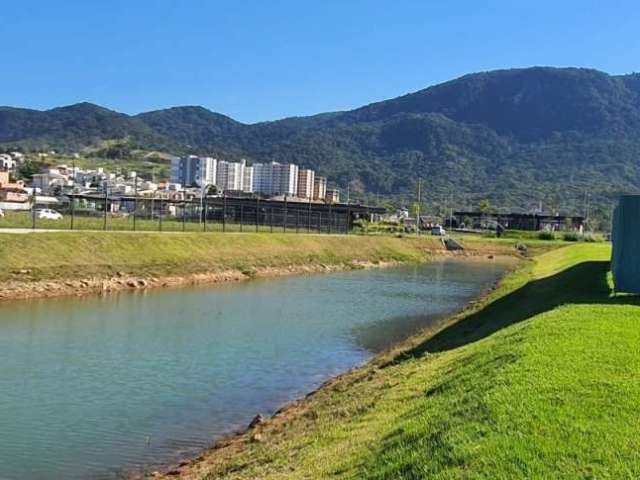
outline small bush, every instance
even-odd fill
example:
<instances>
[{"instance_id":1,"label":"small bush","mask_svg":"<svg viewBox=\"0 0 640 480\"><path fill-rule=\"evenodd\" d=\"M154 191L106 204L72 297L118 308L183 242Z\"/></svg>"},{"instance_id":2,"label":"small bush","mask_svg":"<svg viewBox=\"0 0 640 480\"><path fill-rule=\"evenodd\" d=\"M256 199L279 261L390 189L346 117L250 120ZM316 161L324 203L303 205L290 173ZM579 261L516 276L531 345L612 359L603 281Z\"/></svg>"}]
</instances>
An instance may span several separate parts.
<instances>
[{"instance_id":1,"label":"small bush","mask_svg":"<svg viewBox=\"0 0 640 480\"><path fill-rule=\"evenodd\" d=\"M565 232L563 235L563 240L566 241L571 242L575 242L579 240L580 239L578 234L575 232Z\"/></svg>"},{"instance_id":2,"label":"small bush","mask_svg":"<svg viewBox=\"0 0 640 480\"><path fill-rule=\"evenodd\" d=\"M586 242L592 243L593 242L602 242L603 240L601 236L596 236L590 233L583 235L583 241Z\"/></svg>"},{"instance_id":3,"label":"small bush","mask_svg":"<svg viewBox=\"0 0 640 480\"><path fill-rule=\"evenodd\" d=\"M555 240L556 237L554 232L546 231L541 231L540 233L539 231L538 238L541 240Z\"/></svg>"}]
</instances>

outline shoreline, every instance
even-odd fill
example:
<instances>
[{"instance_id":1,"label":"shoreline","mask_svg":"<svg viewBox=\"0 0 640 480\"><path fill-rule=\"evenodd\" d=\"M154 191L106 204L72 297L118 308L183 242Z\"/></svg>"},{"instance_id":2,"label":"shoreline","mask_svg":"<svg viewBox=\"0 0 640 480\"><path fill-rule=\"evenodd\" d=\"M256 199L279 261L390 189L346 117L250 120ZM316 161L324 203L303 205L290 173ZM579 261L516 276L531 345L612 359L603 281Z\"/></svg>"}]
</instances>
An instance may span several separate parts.
<instances>
[{"instance_id":1,"label":"shoreline","mask_svg":"<svg viewBox=\"0 0 640 480\"><path fill-rule=\"evenodd\" d=\"M451 258L462 261L501 261L511 264L498 281L465 304L460 310L445 317L435 324L421 330L377 353L364 363L353 367L342 373L329 377L317 387L302 396L283 403L273 414L265 417L259 412L246 427L229 432L213 442L210 446L173 464L159 462L155 470L145 469L128 473L126 478L132 480L182 478L194 479L205 473L198 470L232 457L241 451L245 445L263 442L263 432L272 429L286 428L286 424L295 418L303 416L312 410L311 400L320 393L340 388L343 383L353 384L364 378L374 375L378 369L383 368L400 353L406 351L472 312L495 291L506 278L526 262L527 258L511 255L496 255L481 253L461 255L455 252L446 252L442 255L435 255L428 261ZM398 266L403 263L396 263L387 265L379 265L380 268Z\"/></svg>"},{"instance_id":2,"label":"shoreline","mask_svg":"<svg viewBox=\"0 0 640 480\"><path fill-rule=\"evenodd\" d=\"M156 276L127 274L123 270L110 277L84 277L73 279L47 280L11 280L0 283L0 305L6 302L63 297L79 297L129 291L143 291L152 289L177 288L199 285L210 285L240 282L258 278L275 278L287 276L336 272L375 268L385 268L416 263L422 263L445 258L462 258L476 261L494 257L518 258L517 253L496 252L476 250L452 251L434 249L428 251L422 260L385 260L367 261L359 260L337 263L315 263L293 264L285 266L271 266L243 269L230 269L218 271L207 271L177 275L164 275ZM21 269L15 274L27 276L31 274L31 269Z\"/></svg>"},{"instance_id":3,"label":"shoreline","mask_svg":"<svg viewBox=\"0 0 640 480\"><path fill-rule=\"evenodd\" d=\"M0 303L36 299L67 297L80 297L130 291L130 292L171 288L181 288L199 285L214 285L224 283L236 283L261 278L272 278L308 274L326 273L376 268L387 268L410 263L408 262L394 261L366 262L358 261L344 264L320 264L292 265L285 267L263 267L250 270L232 270L154 277L128 275L123 273L107 278L83 278L76 280L43 281L27 282L7 282L0 285Z\"/></svg>"}]
</instances>

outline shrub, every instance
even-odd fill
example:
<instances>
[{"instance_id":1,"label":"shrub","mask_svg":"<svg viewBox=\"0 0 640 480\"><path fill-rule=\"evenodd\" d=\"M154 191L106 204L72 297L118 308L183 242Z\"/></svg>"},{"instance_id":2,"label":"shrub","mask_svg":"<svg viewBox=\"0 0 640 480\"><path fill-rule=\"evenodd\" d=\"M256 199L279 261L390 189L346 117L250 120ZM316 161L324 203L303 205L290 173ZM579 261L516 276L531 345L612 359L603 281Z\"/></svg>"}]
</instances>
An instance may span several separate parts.
<instances>
[{"instance_id":1,"label":"shrub","mask_svg":"<svg viewBox=\"0 0 640 480\"><path fill-rule=\"evenodd\" d=\"M579 240L580 239L578 234L575 232L565 232L563 235L563 240L566 241L571 242L575 242Z\"/></svg>"},{"instance_id":2,"label":"shrub","mask_svg":"<svg viewBox=\"0 0 640 480\"><path fill-rule=\"evenodd\" d=\"M550 231L541 231L540 233L539 231L538 238L541 240L555 240L555 233Z\"/></svg>"},{"instance_id":3,"label":"shrub","mask_svg":"<svg viewBox=\"0 0 640 480\"><path fill-rule=\"evenodd\" d=\"M584 235L583 236L583 241L586 242L598 242L603 241L599 238L598 238L592 234L586 234Z\"/></svg>"}]
</instances>

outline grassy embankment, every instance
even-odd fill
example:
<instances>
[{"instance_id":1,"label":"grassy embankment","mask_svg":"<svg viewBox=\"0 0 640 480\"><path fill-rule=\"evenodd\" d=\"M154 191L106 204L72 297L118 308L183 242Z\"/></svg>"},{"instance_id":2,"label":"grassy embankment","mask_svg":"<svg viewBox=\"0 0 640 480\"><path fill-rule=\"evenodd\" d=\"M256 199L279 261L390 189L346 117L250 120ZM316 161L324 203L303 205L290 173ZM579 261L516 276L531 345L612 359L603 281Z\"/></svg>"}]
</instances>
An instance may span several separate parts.
<instances>
[{"instance_id":1,"label":"grassy embankment","mask_svg":"<svg viewBox=\"0 0 640 480\"><path fill-rule=\"evenodd\" d=\"M281 268L310 265L328 265L357 266L358 262L416 262L428 260L433 252L441 249L440 240L433 237L409 238L290 234L263 234L245 233L211 234L195 233L168 235L152 233L55 232L34 234L0 234L0 282L15 281L59 280L68 278L109 277L119 272L134 276L153 277L227 271L253 272L262 268ZM512 245L476 240L470 248L493 253L514 252Z\"/></svg>"},{"instance_id":2,"label":"grassy embankment","mask_svg":"<svg viewBox=\"0 0 640 480\"><path fill-rule=\"evenodd\" d=\"M333 478L366 479L473 478L638 478L640 474L640 423L636 412L640 399L640 301L634 296L611 297L608 276L609 245L603 244L577 244L542 254L513 273L490 296L432 336L426 335L336 380L313 395L193 465L181 468L180 475L186 478L264 479Z\"/></svg>"}]
</instances>

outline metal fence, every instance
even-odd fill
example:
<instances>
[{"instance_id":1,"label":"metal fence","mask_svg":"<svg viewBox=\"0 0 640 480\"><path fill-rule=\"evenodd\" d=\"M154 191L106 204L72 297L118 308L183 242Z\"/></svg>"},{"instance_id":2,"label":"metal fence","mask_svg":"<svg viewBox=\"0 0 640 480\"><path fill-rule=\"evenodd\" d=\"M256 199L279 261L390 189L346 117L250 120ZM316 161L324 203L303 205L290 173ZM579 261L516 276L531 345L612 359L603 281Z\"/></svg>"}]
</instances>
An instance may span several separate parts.
<instances>
[{"instance_id":1,"label":"metal fence","mask_svg":"<svg viewBox=\"0 0 640 480\"><path fill-rule=\"evenodd\" d=\"M75 230L188 232L269 232L347 234L352 229L354 219L369 216L373 213L380 213L381 209L359 205L335 204L265 200L253 198L211 197L205 199L177 200L149 197L122 196L114 197L95 195L70 195L65 202L50 208L45 205L37 205L32 210L23 212L5 211L5 217L0 220L0 227L17 228ZM60 214L62 218L52 218L58 216L49 209Z\"/></svg>"}]
</instances>

